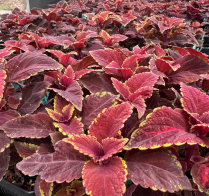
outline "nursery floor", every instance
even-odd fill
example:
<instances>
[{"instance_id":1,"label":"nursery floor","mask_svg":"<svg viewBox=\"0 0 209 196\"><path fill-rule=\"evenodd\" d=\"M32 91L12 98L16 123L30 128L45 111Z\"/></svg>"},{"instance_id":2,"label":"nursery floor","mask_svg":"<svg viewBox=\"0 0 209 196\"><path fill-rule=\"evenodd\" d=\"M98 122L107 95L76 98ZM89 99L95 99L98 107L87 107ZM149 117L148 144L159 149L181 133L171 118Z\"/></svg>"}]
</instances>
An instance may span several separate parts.
<instances>
[{"instance_id":1,"label":"nursery floor","mask_svg":"<svg viewBox=\"0 0 209 196\"><path fill-rule=\"evenodd\" d=\"M22 10L26 10L26 0L0 0L0 14L10 13L12 9L15 9L13 8L17 7Z\"/></svg>"}]
</instances>

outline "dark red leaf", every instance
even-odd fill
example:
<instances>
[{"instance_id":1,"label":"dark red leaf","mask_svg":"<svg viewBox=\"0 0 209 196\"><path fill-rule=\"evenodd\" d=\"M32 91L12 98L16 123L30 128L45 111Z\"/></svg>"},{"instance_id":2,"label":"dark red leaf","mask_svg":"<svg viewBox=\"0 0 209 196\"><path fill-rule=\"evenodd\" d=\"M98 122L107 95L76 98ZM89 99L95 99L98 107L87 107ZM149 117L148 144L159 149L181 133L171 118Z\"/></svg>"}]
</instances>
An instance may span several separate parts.
<instances>
[{"instance_id":1,"label":"dark red leaf","mask_svg":"<svg viewBox=\"0 0 209 196\"><path fill-rule=\"evenodd\" d=\"M67 136L74 135L79 135L84 133L83 124L81 121L81 118L73 118L70 123L69 125L62 123L54 123L55 127L59 129L60 132L64 135L69 135Z\"/></svg>"},{"instance_id":2,"label":"dark red leaf","mask_svg":"<svg viewBox=\"0 0 209 196\"><path fill-rule=\"evenodd\" d=\"M53 124L53 121L47 114L43 113L37 113L39 114L29 115L28 115L11 120L1 126L1 127L8 136L12 138L24 137L43 138L49 136L49 134L54 132L55 130L55 128Z\"/></svg>"},{"instance_id":3,"label":"dark red leaf","mask_svg":"<svg viewBox=\"0 0 209 196\"><path fill-rule=\"evenodd\" d=\"M209 164L207 163L205 164L195 164L192 169L191 172L192 178L193 176L193 181L197 184L200 191L203 192L208 192L209 190L209 175L208 177L209 169Z\"/></svg>"},{"instance_id":4,"label":"dark red leaf","mask_svg":"<svg viewBox=\"0 0 209 196\"><path fill-rule=\"evenodd\" d=\"M22 99L20 103L19 110L19 112L22 114L20 115L24 115L32 113L39 107L46 92L48 87L50 86L50 83L45 81L43 81L41 82L33 83L28 85L23 88L22 93Z\"/></svg>"},{"instance_id":5,"label":"dark red leaf","mask_svg":"<svg viewBox=\"0 0 209 196\"><path fill-rule=\"evenodd\" d=\"M25 158L34 154L38 150L39 146L37 145L24 142L21 142L15 141L14 144L17 151L19 155L23 158Z\"/></svg>"},{"instance_id":6,"label":"dark red leaf","mask_svg":"<svg viewBox=\"0 0 209 196\"><path fill-rule=\"evenodd\" d=\"M47 70L56 70L61 68L59 64L56 61L49 57L40 53L26 52L24 53L19 55L11 59L5 66L5 70L7 74L7 81L10 82L14 82L23 80L35 75L39 72L41 72Z\"/></svg>"},{"instance_id":7,"label":"dark red leaf","mask_svg":"<svg viewBox=\"0 0 209 196\"><path fill-rule=\"evenodd\" d=\"M126 59L126 56L121 53L118 52L118 51L110 49L106 49L104 50L99 50L91 51L90 53L93 58L103 67L104 67L108 66L111 62L115 62L119 65L122 65L124 60Z\"/></svg>"},{"instance_id":8,"label":"dark red leaf","mask_svg":"<svg viewBox=\"0 0 209 196\"><path fill-rule=\"evenodd\" d=\"M128 174L127 178L133 180L134 184L138 184L144 187L149 187L154 190L160 190L164 192L166 191L173 192L181 190L192 190L192 188L189 179L185 176L184 176L180 162L176 158L169 150L165 149L160 149L141 151L134 149L126 152L125 159L127 166Z\"/></svg>"},{"instance_id":9,"label":"dark red leaf","mask_svg":"<svg viewBox=\"0 0 209 196\"><path fill-rule=\"evenodd\" d=\"M195 81L201 78L200 74L206 74L209 70L209 64L207 63L202 59L196 56L188 54L176 60L172 65L173 66L175 66L179 64L181 67L176 70L177 71L171 70L166 73L170 80L170 82L178 84L181 82L188 83ZM197 66L198 64L198 68Z\"/></svg>"},{"instance_id":10,"label":"dark red leaf","mask_svg":"<svg viewBox=\"0 0 209 196\"><path fill-rule=\"evenodd\" d=\"M96 93L100 92L101 93L106 91L111 93L115 95L117 93L112 84L111 77L108 75L104 73L100 73L98 74L94 74L86 76L80 79L80 80L84 86L86 88L92 93Z\"/></svg>"},{"instance_id":11,"label":"dark red leaf","mask_svg":"<svg viewBox=\"0 0 209 196\"><path fill-rule=\"evenodd\" d=\"M194 134L189 132L190 128L188 121L188 116L186 112L180 109L173 110L173 109L164 106L164 107L156 109L153 113L148 116L146 121L141 124L139 129L134 132L131 137L130 141L125 148L126 149L138 148L142 150L150 148L158 148L162 146L171 146L172 144L181 145L187 142L192 144L199 143L202 145L206 145L203 141Z\"/></svg>"},{"instance_id":12,"label":"dark red leaf","mask_svg":"<svg viewBox=\"0 0 209 196\"><path fill-rule=\"evenodd\" d=\"M0 126L6 123L7 121L20 117L20 114L13 110L9 110L1 112L0 113Z\"/></svg>"},{"instance_id":13,"label":"dark red leaf","mask_svg":"<svg viewBox=\"0 0 209 196\"><path fill-rule=\"evenodd\" d=\"M195 88L190 86L188 86L183 83L181 83L181 90L183 98L182 99L182 104L184 108L188 113L192 114L196 114L201 115L204 113L209 111L209 106L208 101L209 103L209 97L203 92L202 92Z\"/></svg>"},{"instance_id":14,"label":"dark red leaf","mask_svg":"<svg viewBox=\"0 0 209 196\"><path fill-rule=\"evenodd\" d=\"M35 175L40 175L43 180L44 178L47 182L51 182L55 181L60 183L65 181L70 182L74 179L79 179L81 176L82 169L85 163L88 159L82 154L75 150L74 149L72 145L62 141L56 143L55 148L55 152L50 154L40 155L38 154L34 154L33 156L26 158L22 161L17 164L17 168L24 172L26 174L34 176Z\"/></svg>"},{"instance_id":15,"label":"dark red leaf","mask_svg":"<svg viewBox=\"0 0 209 196\"><path fill-rule=\"evenodd\" d=\"M57 93L68 101L71 102L80 112L82 109L82 95L83 93L80 86L77 81L72 81L66 89L67 90L62 90L53 88L49 88L52 90Z\"/></svg>"},{"instance_id":16,"label":"dark red leaf","mask_svg":"<svg viewBox=\"0 0 209 196\"><path fill-rule=\"evenodd\" d=\"M41 194L41 195L46 196L51 196L52 194L53 186L53 182L51 183L44 181L46 180L41 180L39 183L39 187Z\"/></svg>"},{"instance_id":17,"label":"dark red leaf","mask_svg":"<svg viewBox=\"0 0 209 196\"><path fill-rule=\"evenodd\" d=\"M116 103L114 99L118 96L113 95L110 93L106 92L102 92L102 93L91 94L91 95L85 97L83 102L82 117L82 122L84 125L84 129L86 129L91 125L92 121L96 118L98 114L102 112L103 110L112 106Z\"/></svg>"}]
</instances>

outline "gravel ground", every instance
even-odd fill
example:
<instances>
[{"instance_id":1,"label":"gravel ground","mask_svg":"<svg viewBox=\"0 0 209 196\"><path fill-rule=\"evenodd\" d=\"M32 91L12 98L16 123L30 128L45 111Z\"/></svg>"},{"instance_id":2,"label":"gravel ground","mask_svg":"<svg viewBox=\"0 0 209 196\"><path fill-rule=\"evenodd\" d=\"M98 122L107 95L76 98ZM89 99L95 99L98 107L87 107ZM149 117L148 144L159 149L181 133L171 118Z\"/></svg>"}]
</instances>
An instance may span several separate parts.
<instances>
[{"instance_id":1,"label":"gravel ground","mask_svg":"<svg viewBox=\"0 0 209 196\"><path fill-rule=\"evenodd\" d=\"M26 11L26 4L27 6L26 0L0 0L0 14L10 13L12 9L13 10L16 6L17 7L22 10Z\"/></svg>"}]
</instances>

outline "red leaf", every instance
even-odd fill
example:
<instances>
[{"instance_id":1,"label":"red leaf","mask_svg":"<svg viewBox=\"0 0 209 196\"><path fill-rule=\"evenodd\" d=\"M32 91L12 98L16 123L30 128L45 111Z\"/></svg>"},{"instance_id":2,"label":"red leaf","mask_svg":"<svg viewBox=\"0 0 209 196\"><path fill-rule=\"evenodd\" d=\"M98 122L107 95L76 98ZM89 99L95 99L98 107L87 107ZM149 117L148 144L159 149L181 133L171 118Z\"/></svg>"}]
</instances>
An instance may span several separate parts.
<instances>
[{"instance_id":1,"label":"red leaf","mask_svg":"<svg viewBox=\"0 0 209 196\"><path fill-rule=\"evenodd\" d=\"M113 94L117 94L117 93L113 86L109 75L102 73L98 74L94 74L86 76L80 79L80 80L86 89L87 88L91 93L95 93L99 92L101 93L105 91L109 92Z\"/></svg>"},{"instance_id":2,"label":"red leaf","mask_svg":"<svg viewBox=\"0 0 209 196\"><path fill-rule=\"evenodd\" d=\"M63 118L63 115L59 113L52 110L53 109L46 108L46 110L50 117L54 120L60 122L65 122L66 120L67 119Z\"/></svg>"},{"instance_id":3,"label":"red leaf","mask_svg":"<svg viewBox=\"0 0 209 196\"><path fill-rule=\"evenodd\" d=\"M17 111L12 110L8 110L6 111L0 112L0 126L4 124L8 121L19 117L20 116L19 113L15 112Z\"/></svg>"},{"instance_id":4,"label":"red leaf","mask_svg":"<svg viewBox=\"0 0 209 196\"><path fill-rule=\"evenodd\" d=\"M178 65L182 66L175 71L173 70L168 71L166 74L169 78L170 80L170 82L178 84L181 82L188 83L195 81L201 78L200 74L206 74L209 70L209 64L207 63L202 59L196 56L188 54L176 60L172 65L173 66L180 64ZM198 68L197 66L198 64Z\"/></svg>"},{"instance_id":5,"label":"red leaf","mask_svg":"<svg viewBox=\"0 0 209 196\"><path fill-rule=\"evenodd\" d=\"M207 54L200 52L195 49L191 48L188 47L187 50L190 54L194 55L204 60L208 63L209 63L208 56Z\"/></svg>"},{"instance_id":6,"label":"red leaf","mask_svg":"<svg viewBox=\"0 0 209 196\"><path fill-rule=\"evenodd\" d=\"M30 84L23 88L22 93L22 99L20 103L19 110L19 112L22 114L20 115L24 115L32 113L39 107L46 92L48 87L50 86L50 83L43 81L41 82L39 82Z\"/></svg>"},{"instance_id":7,"label":"red leaf","mask_svg":"<svg viewBox=\"0 0 209 196\"><path fill-rule=\"evenodd\" d=\"M112 106L115 104L115 98L118 96L113 95L110 93L106 92L102 92L102 93L91 94L91 95L85 97L83 102L82 117L82 122L84 125L84 129L86 129L91 125L92 121L96 118L98 114L102 112L103 110Z\"/></svg>"},{"instance_id":8,"label":"red leaf","mask_svg":"<svg viewBox=\"0 0 209 196\"><path fill-rule=\"evenodd\" d=\"M46 180L41 180L39 183L39 187L41 195L46 196L51 196L52 194L53 186L53 182L51 183L44 181Z\"/></svg>"},{"instance_id":9,"label":"red leaf","mask_svg":"<svg viewBox=\"0 0 209 196\"><path fill-rule=\"evenodd\" d=\"M1 49L0 52L0 61L2 62L4 57L5 57L11 54L12 52L13 54L13 51L9 51L6 47L5 49ZM2 69L1 71L3 71Z\"/></svg>"},{"instance_id":10,"label":"red leaf","mask_svg":"<svg viewBox=\"0 0 209 196\"><path fill-rule=\"evenodd\" d=\"M158 57L165 56L166 54L164 50L158 46L154 44L153 43L155 50L155 51Z\"/></svg>"},{"instance_id":11,"label":"red leaf","mask_svg":"<svg viewBox=\"0 0 209 196\"><path fill-rule=\"evenodd\" d=\"M188 113L193 114L197 114L201 115L204 113L209 111L209 98L206 94L202 92L197 89L190 86L188 86L183 83L181 83L181 90L183 98L182 99L182 104L184 108Z\"/></svg>"},{"instance_id":12,"label":"red leaf","mask_svg":"<svg viewBox=\"0 0 209 196\"><path fill-rule=\"evenodd\" d=\"M81 176L82 169L85 163L88 159L82 154L75 150L74 149L72 145L62 141L59 141L55 146L55 152L50 154L40 155L38 154L34 154L33 156L26 158L22 161L17 164L17 168L22 171L26 174L34 176L35 175L40 175L42 179L44 179L49 182L51 182L55 181L60 183L65 181L70 182L74 179L79 179Z\"/></svg>"},{"instance_id":13,"label":"red leaf","mask_svg":"<svg viewBox=\"0 0 209 196\"><path fill-rule=\"evenodd\" d=\"M59 59L59 61L63 66L67 68L69 65L72 65L76 63L76 60L75 59L71 57L74 53L70 53L62 55Z\"/></svg>"},{"instance_id":14,"label":"red leaf","mask_svg":"<svg viewBox=\"0 0 209 196\"><path fill-rule=\"evenodd\" d=\"M7 101L7 105L8 104L10 108L15 109L17 109L20 104L20 101L14 97L10 96L9 96Z\"/></svg>"},{"instance_id":15,"label":"red leaf","mask_svg":"<svg viewBox=\"0 0 209 196\"><path fill-rule=\"evenodd\" d=\"M103 139L107 138L108 137L117 137L119 134L120 129L124 126L123 124L126 119L130 116L132 112L132 108L130 104L128 103L124 103L107 109L105 110L101 113L98 116L94 121L90 127L89 130L89 134L96 137L99 142L101 143Z\"/></svg>"},{"instance_id":16,"label":"red leaf","mask_svg":"<svg viewBox=\"0 0 209 196\"><path fill-rule=\"evenodd\" d=\"M80 112L82 109L82 95L83 93L80 86L77 81L72 81L66 89L67 90L62 90L53 88L49 88L52 90L57 93L68 101L71 102Z\"/></svg>"},{"instance_id":17,"label":"red leaf","mask_svg":"<svg viewBox=\"0 0 209 196\"><path fill-rule=\"evenodd\" d=\"M61 140L67 137L68 136L64 136L61 132L53 132L55 133L51 133L50 135L53 146L55 146L56 143Z\"/></svg>"},{"instance_id":18,"label":"red leaf","mask_svg":"<svg viewBox=\"0 0 209 196\"><path fill-rule=\"evenodd\" d=\"M127 178L132 180L134 184L138 184L144 187L149 187L154 190L160 190L164 192L166 191L173 192L185 189L186 190L192 190L192 188L189 179L185 176L184 176L180 162L176 158L168 149L160 149L141 151L135 149L126 152L125 158L127 166L128 174Z\"/></svg>"},{"instance_id":19,"label":"red leaf","mask_svg":"<svg viewBox=\"0 0 209 196\"><path fill-rule=\"evenodd\" d=\"M97 65L97 63L92 56L88 56L86 57L85 57L78 61L73 65L72 66L75 72L76 70L76 72L79 71L84 70L88 68L89 67L93 67L91 66Z\"/></svg>"},{"instance_id":20,"label":"red leaf","mask_svg":"<svg viewBox=\"0 0 209 196\"><path fill-rule=\"evenodd\" d=\"M197 143L204 145L207 145L203 141L194 134L188 133L190 129L190 126L188 122L188 116L186 112L182 110L178 109L174 110L170 108L164 106L164 107L156 109L147 119L146 121L141 124L139 129L132 134L130 142L125 146L125 149L139 148L139 149L158 148L162 146L170 146L173 144L181 145L187 142L192 144Z\"/></svg>"},{"instance_id":21,"label":"red leaf","mask_svg":"<svg viewBox=\"0 0 209 196\"><path fill-rule=\"evenodd\" d=\"M20 54L17 56L8 61L8 62L5 66L5 70L7 74L7 81L10 82L20 81L28 78L34 75L35 75L39 72L46 70L56 70L61 68L59 64L56 61L49 57L40 53L26 52L27 53Z\"/></svg>"},{"instance_id":22,"label":"red leaf","mask_svg":"<svg viewBox=\"0 0 209 196\"><path fill-rule=\"evenodd\" d=\"M86 189L87 194L91 194L93 196L120 196L124 193L126 188L124 183L126 180L126 167L125 163L121 158L117 157L112 157L105 163L107 164L101 164L103 165L96 164L92 161L88 161L85 165L82 174L83 182Z\"/></svg>"},{"instance_id":23,"label":"red leaf","mask_svg":"<svg viewBox=\"0 0 209 196\"><path fill-rule=\"evenodd\" d=\"M112 155L117 153L121 151L126 143L128 142L128 139L126 138L119 139L113 138L107 138L102 141L103 146L104 156L99 160L101 161L105 160L112 156Z\"/></svg>"},{"instance_id":24,"label":"red leaf","mask_svg":"<svg viewBox=\"0 0 209 196\"><path fill-rule=\"evenodd\" d=\"M57 113L63 114L62 113L63 108L69 104L69 102L64 98L57 94L54 99L54 111Z\"/></svg>"},{"instance_id":25,"label":"red leaf","mask_svg":"<svg viewBox=\"0 0 209 196\"><path fill-rule=\"evenodd\" d=\"M25 158L34 154L38 150L39 146L38 145L22 142L14 141L14 144L17 151L19 155L23 158Z\"/></svg>"},{"instance_id":26,"label":"red leaf","mask_svg":"<svg viewBox=\"0 0 209 196\"><path fill-rule=\"evenodd\" d=\"M7 148L8 148L11 142L10 138L1 130L0 131L0 153L4 151L6 147Z\"/></svg>"},{"instance_id":27,"label":"red leaf","mask_svg":"<svg viewBox=\"0 0 209 196\"><path fill-rule=\"evenodd\" d=\"M122 150L124 145L126 144L128 140L127 138L121 139L111 138L107 138L103 140L102 141L102 145L96 140L98 139L93 136L82 134L84 135L78 135L68 138L64 139L63 141L70 143L73 145L75 149L79 150L79 152L89 156L92 157L95 162L99 161L100 162L106 160L114 154L121 151Z\"/></svg>"},{"instance_id":28,"label":"red leaf","mask_svg":"<svg viewBox=\"0 0 209 196\"><path fill-rule=\"evenodd\" d=\"M2 98L3 98L4 88L5 83L6 75L5 71L1 70L0 71L0 103Z\"/></svg>"},{"instance_id":29,"label":"red leaf","mask_svg":"<svg viewBox=\"0 0 209 196\"><path fill-rule=\"evenodd\" d=\"M62 123L54 123L55 127L59 128L59 131L64 135L69 135L67 136L74 135L79 135L84 133L83 126L82 121L81 123L81 118L73 118L70 123L69 125Z\"/></svg>"},{"instance_id":30,"label":"red leaf","mask_svg":"<svg viewBox=\"0 0 209 196\"><path fill-rule=\"evenodd\" d=\"M138 62L145 58L147 56L145 55L133 55L129 57L124 60L122 67L125 68L130 68L134 73L138 67Z\"/></svg>"},{"instance_id":31,"label":"red leaf","mask_svg":"<svg viewBox=\"0 0 209 196\"><path fill-rule=\"evenodd\" d=\"M128 86L126 86L126 84L119 81L114 78L111 78L112 81L115 88L118 92L119 93L121 94L124 99L127 99L130 94L130 92Z\"/></svg>"},{"instance_id":32,"label":"red leaf","mask_svg":"<svg viewBox=\"0 0 209 196\"><path fill-rule=\"evenodd\" d=\"M58 95L57 95L54 100L54 110L52 110L48 108L46 108L46 110L51 118L56 121L61 122L65 122L70 121L68 120L72 117L74 110L74 106L70 103L65 100L65 99Z\"/></svg>"},{"instance_id":33,"label":"red leaf","mask_svg":"<svg viewBox=\"0 0 209 196\"><path fill-rule=\"evenodd\" d=\"M180 47L172 46L175 50L176 50L183 56L187 55L188 53L186 49L185 51L185 49Z\"/></svg>"},{"instance_id":34,"label":"red leaf","mask_svg":"<svg viewBox=\"0 0 209 196\"><path fill-rule=\"evenodd\" d=\"M103 150L102 145L98 142L96 137L89 135L81 134L83 135L76 135L69 138L65 138L63 141L67 142L72 144L76 150L79 150L79 152L89 156L93 158L94 160L98 161L102 155L102 153L101 153Z\"/></svg>"},{"instance_id":35,"label":"red leaf","mask_svg":"<svg viewBox=\"0 0 209 196\"><path fill-rule=\"evenodd\" d=\"M53 124L53 121L47 114L43 113L37 113L39 114L28 115L11 120L2 125L1 126L1 127L8 136L12 138L26 137L43 138L49 136L49 134L54 132L55 130L55 128Z\"/></svg>"},{"instance_id":36,"label":"red leaf","mask_svg":"<svg viewBox=\"0 0 209 196\"><path fill-rule=\"evenodd\" d=\"M205 164L196 164L192 167L191 174L193 178L193 181L197 184L199 189L202 192L206 192L206 194L209 190L209 175L208 177L209 169L209 164L207 163Z\"/></svg>"},{"instance_id":37,"label":"red leaf","mask_svg":"<svg viewBox=\"0 0 209 196\"><path fill-rule=\"evenodd\" d=\"M124 83L129 87L129 91L132 93L133 93L139 89L139 88L146 87L146 86L153 87L156 82L157 82L158 76L152 73L148 73L144 72L145 73L141 73L133 76L128 80Z\"/></svg>"},{"instance_id":38,"label":"red leaf","mask_svg":"<svg viewBox=\"0 0 209 196\"><path fill-rule=\"evenodd\" d=\"M104 67L108 66L111 62L115 62L119 65L122 65L124 60L126 59L126 56L121 53L118 52L118 51L110 49L106 49L104 50L100 50L90 51L91 56L103 67Z\"/></svg>"},{"instance_id":39,"label":"red leaf","mask_svg":"<svg viewBox=\"0 0 209 196\"><path fill-rule=\"evenodd\" d=\"M138 96L136 92L135 94L131 94L128 98L129 102L136 108L137 108L138 113L138 117L139 119L143 116L146 109L146 105L144 99L143 100L142 96Z\"/></svg>"}]
</instances>

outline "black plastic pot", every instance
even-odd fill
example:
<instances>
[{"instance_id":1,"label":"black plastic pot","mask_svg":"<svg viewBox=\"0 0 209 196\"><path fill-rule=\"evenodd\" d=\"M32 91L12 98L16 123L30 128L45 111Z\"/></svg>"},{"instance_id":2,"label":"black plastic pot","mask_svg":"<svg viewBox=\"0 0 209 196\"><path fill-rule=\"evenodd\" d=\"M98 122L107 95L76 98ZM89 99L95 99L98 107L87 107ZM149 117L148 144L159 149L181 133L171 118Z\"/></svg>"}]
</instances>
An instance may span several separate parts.
<instances>
[{"instance_id":1,"label":"black plastic pot","mask_svg":"<svg viewBox=\"0 0 209 196\"><path fill-rule=\"evenodd\" d=\"M205 36L204 38L203 47L209 47L209 36Z\"/></svg>"},{"instance_id":2,"label":"black plastic pot","mask_svg":"<svg viewBox=\"0 0 209 196\"><path fill-rule=\"evenodd\" d=\"M209 47L202 47L200 50L200 52L204 53L208 55L209 55Z\"/></svg>"},{"instance_id":3,"label":"black plastic pot","mask_svg":"<svg viewBox=\"0 0 209 196\"><path fill-rule=\"evenodd\" d=\"M51 7L47 5L52 4L56 4L61 0L30 0L28 1L29 5L29 9L35 8L33 7L45 9Z\"/></svg>"},{"instance_id":4,"label":"black plastic pot","mask_svg":"<svg viewBox=\"0 0 209 196\"><path fill-rule=\"evenodd\" d=\"M4 180L0 181L0 196L35 196L35 195L34 191L27 191L3 179Z\"/></svg>"}]
</instances>

